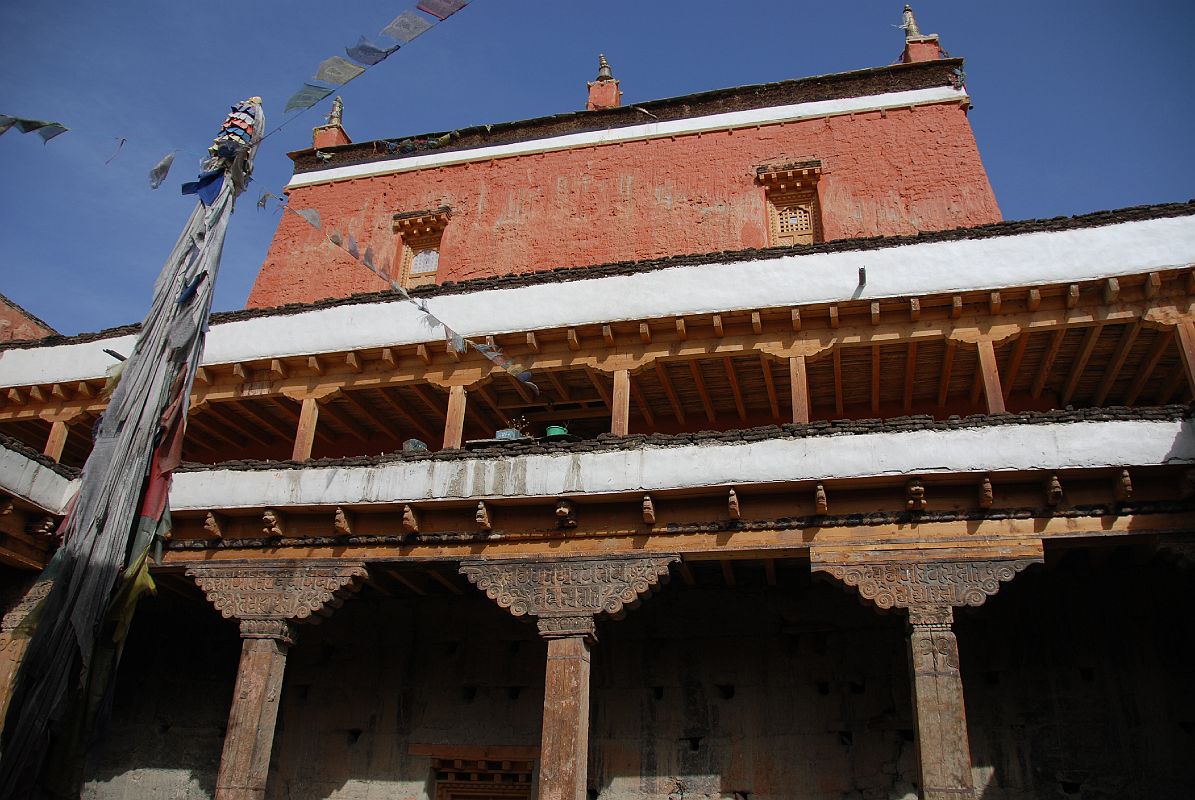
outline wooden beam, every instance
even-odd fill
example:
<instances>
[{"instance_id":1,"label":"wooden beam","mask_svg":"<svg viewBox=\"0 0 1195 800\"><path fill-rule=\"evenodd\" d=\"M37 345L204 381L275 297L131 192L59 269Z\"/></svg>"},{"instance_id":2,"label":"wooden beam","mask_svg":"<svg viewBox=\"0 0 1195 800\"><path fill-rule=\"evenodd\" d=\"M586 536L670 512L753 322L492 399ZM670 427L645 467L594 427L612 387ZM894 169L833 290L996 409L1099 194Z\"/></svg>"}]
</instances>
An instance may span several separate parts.
<instances>
[{"instance_id":1,"label":"wooden beam","mask_svg":"<svg viewBox=\"0 0 1195 800\"><path fill-rule=\"evenodd\" d=\"M1154 343L1151 347L1142 364L1138 366L1136 376L1128 392L1123 401L1123 405L1133 405L1137 400L1173 339L1174 333L1174 328L1167 328L1159 331Z\"/></svg>"},{"instance_id":2,"label":"wooden beam","mask_svg":"<svg viewBox=\"0 0 1195 800\"><path fill-rule=\"evenodd\" d=\"M537 354L540 353L540 347L535 332L527 332L525 338L528 349L532 352Z\"/></svg>"},{"instance_id":3,"label":"wooden beam","mask_svg":"<svg viewBox=\"0 0 1195 800\"><path fill-rule=\"evenodd\" d=\"M909 303L910 321L915 322L919 321L921 316L921 306L919 298L910 298Z\"/></svg>"},{"instance_id":4,"label":"wooden beam","mask_svg":"<svg viewBox=\"0 0 1195 800\"><path fill-rule=\"evenodd\" d=\"M871 379L871 410L873 415L878 415L880 404L880 376L881 354L879 345L872 345L871 350L871 360L872 364Z\"/></svg>"},{"instance_id":5,"label":"wooden beam","mask_svg":"<svg viewBox=\"0 0 1195 800\"><path fill-rule=\"evenodd\" d=\"M573 351L579 351L581 348L579 337L575 328L568 328L566 332L566 340L569 349Z\"/></svg>"},{"instance_id":6,"label":"wooden beam","mask_svg":"<svg viewBox=\"0 0 1195 800\"><path fill-rule=\"evenodd\" d=\"M1157 295L1160 289L1162 281L1159 273L1157 271L1148 273L1147 278L1143 286L1143 296L1147 299L1152 299Z\"/></svg>"},{"instance_id":7,"label":"wooden beam","mask_svg":"<svg viewBox=\"0 0 1195 800\"><path fill-rule=\"evenodd\" d=\"M378 391L383 401L397 416L417 433L425 443L433 443L436 437L430 429L412 415L396 400L389 395L383 387ZM499 411L499 418L503 418Z\"/></svg>"},{"instance_id":8,"label":"wooden beam","mask_svg":"<svg viewBox=\"0 0 1195 800\"><path fill-rule=\"evenodd\" d=\"M902 407L903 411L907 413L911 411L915 380L917 353L917 342L913 341L908 344L906 356L905 377Z\"/></svg>"},{"instance_id":9,"label":"wooden beam","mask_svg":"<svg viewBox=\"0 0 1195 800\"><path fill-rule=\"evenodd\" d=\"M690 360L688 364L707 418L709 422L714 422L715 418L715 413L704 380L704 378L697 360Z\"/></svg>"},{"instance_id":10,"label":"wooden beam","mask_svg":"<svg viewBox=\"0 0 1195 800\"><path fill-rule=\"evenodd\" d=\"M314 397L307 397L302 404L302 409L299 414L299 428L295 430L295 443L290 453L290 457L297 462L311 458L311 452L315 437L315 428L319 421L319 406Z\"/></svg>"},{"instance_id":11,"label":"wooden beam","mask_svg":"<svg viewBox=\"0 0 1195 800\"><path fill-rule=\"evenodd\" d=\"M687 340L687 331L685 321L682 317L675 320L676 335L678 339L682 341Z\"/></svg>"},{"instance_id":12,"label":"wooden beam","mask_svg":"<svg viewBox=\"0 0 1195 800\"><path fill-rule=\"evenodd\" d=\"M1102 331L1102 325L1093 325L1088 330L1079 354L1074 363L1068 380L1061 398L1060 404L1065 407L1071 401Z\"/></svg>"},{"instance_id":13,"label":"wooden beam","mask_svg":"<svg viewBox=\"0 0 1195 800\"><path fill-rule=\"evenodd\" d=\"M637 409L649 428L654 430L655 426L654 416L648 403L647 403L637 382L630 380L630 389Z\"/></svg>"},{"instance_id":14,"label":"wooden beam","mask_svg":"<svg viewBox=\"0 0 1195 800\"><path fill-rule=\"evenodd\" d=\"M1080 290L1078 284L1071 284L1067 286L1066 303L1066 309L1074 309L1078 304L1080 300Z\"/></svg>"},{"instance_id":15,"label":"wooden beam","mask_svg":"<svg viewBox=\"0 0 1195 800\"><path fill-rule=\"evenodd\" d=\"M424 405L433 415L437 420L442 417L446 416L446 410L428 396L426 387L417 385L409 387L411 391Z\"/></svg>"},{"instance_id":16,"label":"wooden beam","mask_svg":"<svg viewBox=\"0 0 1195 800\"><path fill-rule=\"evenodd\" d=\"M360 400L354 397L352 393L346 391L340 393L345 402L363 416L364 416L369 423L377 427L383 437L393 437L392 428L392 424L382 418L369 408Z\"/></svg>"},{"instance_id":17,"label":"wooden beam","mask_svg":"<svg viewBox=\"0 0 1195 800\"><path fill-rule=\"evenodd\" d=\"M585 366L584 370L590 381L607 407L613 409L613 397L610 389L606 386L604 377L591 367Z\"/></svg>"},{"instance_id":18,"label":"wooden beam","mask_svg":"<svg viewBox=\"0 0 1195 800\"><path fill-rule=\"evenodd\" d=\"M1006 402L1010 395L1026 351L1031 335L1030 331L1023 331L1018 338L1013 348L1008 362L1003 373L1002 385L1003 389L1003 395Z\"/></svg>"},{"instance_id":19,"label":"wooden beam","mask_svg":"<svg viewBox=\"0 0 1195 800\"><path fill-rule=\"evenodd\" d=\"M615 337L611 326L605 323L602 327L602 333L603 341L607 347L613 347L615 344Z\"/></svg>"},{"instance_id":20,"label":"wooden beam","mask_svg":"<svg viewBox=\"0 0 1195 800\"><path fill-rule=\"evenodd\" d=\"M1026 303L1027 308L1030 312L1034 312L1039 309L1041 302L1041 293L1039 289L1033 288L1029 290Z\"/></svg>"},{"instance_id":21,"label":"wooden beam","mask_svg":"<svg viewBox=\"0 0 1195 800\"><path fill-rule=\"evenodd\" d=\"M791 310L791 323L793 332L800 332L802 325L801 314L799 309L795 308Z\"/></svg>"},{"instance_id":22,"label":"wooden beam","mask_svg":"<svg viewBox=\"0 0 1195 800\"><path fill-rule=\"evenodd\" d=\"M416 356L427 366L431 366L433 361L433 357L428 347L424 344L418 344L416 347Z\"/></svg>"},{"instance_id":23,"label":"wooden beam","mask_svg":"<svg viewBox=\"0 0 1195 800\"><path fill-rule=\"evenodd\" d=\"M651 344L652 338L651 330L647 322L641 322L639 326L639 333L640 339L643 344Z\"/></svg>"},{"instance_id":24,"label":"wooden beam","mask_svg":"<svg viewBox=\"0 0 1195 800\"><path fill-rule=\"evenodd\" d=\"M283 380L287 378L289 372L283 361L279 359L272 359L270 363L270 371L271 379L276 380Z\"/></svg>"},{"instance_id":25,"label":"wooden beam","mask_svg":"<svg viewBox=\"0 0 1195 800\"><path fill-rule=\"evenodd\" d=\"M723 578L726 586L732 588L736 586L736 581L731 560L722 559L720 562Z\"/></svg>"},{"instance_id":26,"label":"wooden beam","mask_svg":"<svg viewBox=\"0 0 1195 800\"><path fill-rule=\"evenodd\" d=\"M653 501L650 494L644 494L641 506L642 516L644 523L650 525L654 525L656 521L656 515Z\"/></svg>"},{"instance_id":27,"label":"wooden beam","mask_svg":"<svg viewBox=\"0 0 1195 800\"><path fill-rule=\"evenodd\" d=\"M961 295L954 295L951 299L950 319L957 319L961 317L963 308L963 303Z\"/></svg>"},{"instance_id":28,"label":"wooden beam","mask_svg":"<svg viewBox=\"0 0 1195 800\"><path fill-rule=\"evenodd\" d=\"M746 421L747 415L745 404L738 380L731 357L727 356L723 358L723 363L731 389L737 412L741 421Z\"/></svg>"},{"instance_id":29,"label":"wooden beam","mask_svg":"<svg viewBox=\"0 0 1195 800\"><path fill-rule=\"evenodd\" d=\"M449 391L448 406L443 437L443 449L459 449L462 445L467 399L467 393L464 386L450 386Z\"/></svg>"},{"instance_id":30,"label":"wooden beam","mask_svg":"<svg viewBox=\"0 0 1195 800\"><path fill-rule=\"evenodd\" d=\"M1138 322L1125 327L1120 340L1109 363L1105 368L1104 374L1093 401L1094 406L1103 406L1111 389L1118 377L1141 329L1141 323Z\"/></svg>"},{"instance_id":31,"label":"wooden beam","mask_svg":"<svg viewBox=\"0 0 1195 800\"><path fill-rule=\"evenodd\" d=\"M1109 305L1117 301L1119 297L1120 289L1119 279L1111 277L1106 279L1104 285L1103 294L1104 304Z\"/></svg>"},{"instance_id":32,"label":"wooden beam","mask_svg":"<svg viewBox=\"0 0 1195 800\"><path fill-rule=\"evenodd\" d=\"M712 318L712 324L715 337L722 338L724 335L724 327L721 315L714 314Z\"/></svg>"},{"instance_id":33,"label":"wooden beam","mask_svg":"<svg viewBox=\"0 0 1195 800\"><path fill-rule=\"evenodd\" d=\"M549 370L546 374L549 381L563 402L572 400L571 394L568 388L555 372Z\"/></svg>"},{"instance_id":34,"label":"wooden beam","mask_svg":"<svg viewBox=\"0 0 1195 800\"><path fill-rule=\"evenodd\" d=\"M245 440L230 434L220 428L211 421L205 419L198 414L199 409L196 409L196 414L188 419L188 426L198 429L236 448L244 448L247 444Z\"/></svg>"},{"instance_id":35,"label":"wooden beam","mask_svg":"<svg viewBox=\"0 0 1195 800\"><path fill-rule=\"evenodd\" d=\"M318 357L314 356L309 356L307 359L307 368L317 375L323 376L324 368Z\"/></svg>"},{"instance_id":36,"label":"wooden beam","mask_svg":"<svg viewBox=\"0 0 1195 800\"><path fill-rule=\"evenodd\" d=\"M1173 372L1171 376L1164 385L1158 397L1159 404L1169 404L1181 385L1189 385L1186 369L1181 363Z\"/></svg>"},{"instance_id":37,"label":"wooden beam","mask_svg":"<svg viewBox=\"0 0 1195 800\"><path fill-rule=\"evenodd\" d=\"M1052 370L1067 332L1067 328L1060 328L1054 332L1050 345L1039 367L1031 389L1031 397L1035 399L1039 398Z\"/></svg>"},{"instance_id":38,"label":"wooden beam","mask_svg":"<svg viewBox=\"0 0 1195 800\"><path fill-rule=\"evenodd\" d=\"M217 417L226 425L248 439L267 446L272 446L275 442L270 436L262 433L251 425L245 423L237 417L235 413L230 410L221 403L209 403L206 408L212 415Z\"/></svg>"},{"instance_id":39,"label":"wooden beam","mask_svg":"<svg viewBox=\"0 0 1195 800\"><path fill-rule=\"evenodd\" d=\"M388 347L381 350L380 360L386 369L393 370L398 368L398 357L394 349Z\"/></svg>"},{"instance_id":40,"label":"wooden beam","mask_svg":"<svg viewBox=\"0 0 1195 800\"><path fill-rule=\"evenodd\" d=\"M271 418L262 411L255 407L256 404L250 401L246 401L239 404L238 408L253 418L260 425L268 429L276 435L288 440L292 435L292 431Z\"/></svg>"},{"instance_id":41,"label":"wooden beam","mask_svg":"<svg viewBox=\"0 0 1195 800\"><path fill-rule=\"evenodd\" d=\"M1180 358L1181 363L1188 382L1188 387L1195 390L1195 322L1188 318L1180 320L1176 327Z\"/></svg>"},{"instance_id":42,"label":"wooden beam","mask_svg":"<svg viewBox=\"0 0 1195 800\"><path fill-rule=\"evenodd\" d=\"M232 364L232 374L241 382L247 382L249 377L248 373L244 365L240 362Z\"/></svg>"},{"instance_id":43,"label":"wooden beam","mask_svg":"<svg viewBox=\"0 0 1195 800\"><path fill-rule=\"evenodd\" d=\"M832 353L832 360L834 383L834 391L836 415L839 419L844 416L844 402L842 380L841 348L835 347Z\"/></svg>"},{"instance_id":44,"label":"wooden beam","mask_svg":"<svg viewBox=\"0 0 1195 800\"><path fill-rule=\"evenodd\" d=\"M1000 291L993 291L989 293L989 312L993 315L997 315L1001 313L1002 307L1002 297Z\"/></svg>"},{"instance_id":45,"label":"wooden beam","mask_svg":"<svg viewBox=\"0 0 1195 800\"><path fill-rule=\"evenodd\" d=\"M424 574L430 577L453 594L458 595L463 595L463 590L449 579L443 575L437 570L432 568L422 570Z\"/></svg>"},{"instance_id":46,"label":"wooden beam","mask_svg":"<svg viewBox=\"0 0 1195 800\"><path fill-rule=\"evenodd\" d=\"M833 304L828 307L829 324L832 329L835 329L839 327L839 310L837 304Z\"/></svg>"},{"instance_id":47,"label":"wooden beam","mask_svg":"<svg viewBox=\"0 0 1195 800\"><path fill-rule=\"evenodd\" d=\"M775 559L768 558L763 560L765 575L766 585L770 587L775 587L777 583Z\"/></svg>"},{"instance_id":48,"label":"wooden beam","mask_svg":"<svg viewBox=\"0 0 1195 800\"><path fill-rule=\"evenodd\" d=\"M69 427L66 421L62 420L55 420L51 425L50 431L45 446L42 453L57 462L61 461L61 456L69 435Z\"/></svg>"},{"instance_id":49,"label":"wooden beam","mask_svg":"<svg viewBox=\"0 0 1195 800\"><path fill-rule=\"evenodd\" d=\"M988 414L998 414L1005 413L1004 395L1002 390L993 341L987 340L980 340L978 344L979 371L982 377L986 409Z\"/></svg>"},{"instance_id":50,"label":"wooden beam","mask_svg":"<svg viewBox=\"0 0 1195 800\"><path fill-rule=\"evenodd\" d=\"M367 445L374 444L367 434L361 432L358 426L351 416L347 416L334 406L329 403L325 402L321 413L326 417L331 419L344 429L348 435Z\"/></svg>"},{"instance_id":51,"label":"wooden beam","mask_svg":"<svg viewBox=\"0 0 1195 800\"><path fill-rule=\"evenodd\" d=\"M755 335L759 335L762 334L762 324L761 313L758 311L752 311L750 317L752 330Z\"/></svg>"},{"instance_id":52,"label":"wooden beam","mask_svg":"<svg viewBox=\"0 0 1195 800\"><path fill-rule=\"evenodd\" d=\"M944 407L949 392L950 382L957 345L957 341L953 339L948 339L945 344L945 350L939 385L938 400L938 407Z\"/></svg>"},{"instance_id":53,"label":"wooden beam","mask_svg":"<svg viewBox=\"0 0 1195 800\"><path fill-rule=\"evenodd\" d=\"M613 390L611 408L612 412L611 431L614 435L623 436L629 434L630 400L630 378L628 370L620 369L614 371Z\"/></svg>"},{"instance_id":54,"label":"wooden beam","mask_svg":"<svg viewBox=\"0 0 1195 800\"><path fill-rule=\"evenodd\" d=\"M685 421L683 409L671 384L668 378L663 362L658 360L654 362L654 369L664 391L667 396L677 422L683 425Z\"/></svg>"},{"instance_id":55,"label":"wooden beam","mask_svg":"<svg viewBox=\"0 0 1195 800\"><path fill-rule=\"evenodd\" d=\"M777 392L773 375L771 369L770 361L768 356L760 354L760 364L768 397L770 411L773 419L777 421L781 419Z\"/></svg>"},{"instance_id":56,"label":"wooden beam","mask_svg":"<svg viewBox=\"0 0 1195 800\"><path fill-rule=\"evenodd\" d=\"M683 560L678 563L678 570L685 585L691 587L696 584L695 578L688 564Z\"/></svg>"},{"instance_id":57,"label":"wooden beam","mask_svg":"<svg viewBox=\"0 0 1195 800\"><path fill-rule=\"evenodd\" d=\"M424 589L400 572L390 569L382 569L386 574L398 583L406 588L413 593L419 596L426 596L427 592Z\"/></svg>"}]
</instances>

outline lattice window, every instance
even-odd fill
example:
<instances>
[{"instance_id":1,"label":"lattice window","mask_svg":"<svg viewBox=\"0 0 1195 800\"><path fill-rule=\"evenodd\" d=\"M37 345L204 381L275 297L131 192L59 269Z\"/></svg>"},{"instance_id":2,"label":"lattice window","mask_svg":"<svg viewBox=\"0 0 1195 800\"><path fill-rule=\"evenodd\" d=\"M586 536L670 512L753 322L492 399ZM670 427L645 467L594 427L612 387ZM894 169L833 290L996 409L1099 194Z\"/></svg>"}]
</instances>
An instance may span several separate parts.
<instances>
[{"instance_id":1,"label":"lattice window","mask_svg":"<svg viewBox=\"0 0 1195 800\"><path fill-rule=\"evenodd\" d=\"M437 276L442 235L451 214L450 209L443 207L433 211L413 212L395 215L394 224L401 241L401 252L399 256L399 281L402 286L409 288L434 283Z\"/></svg>"},{"instance_id":2,"label":"lattice window","mask_svg":"<svg viewBox=\"0 0 1195 800\"><path fill-rule=\"evenodd\" d=\"M807 161L774 167L766 166L757 168L757 178L763 184L767 199L770 242L773 246L785 246L813 243L822 239L817 199L817 183L821 173L821 161Z\"/></svg>"}]
</instances>

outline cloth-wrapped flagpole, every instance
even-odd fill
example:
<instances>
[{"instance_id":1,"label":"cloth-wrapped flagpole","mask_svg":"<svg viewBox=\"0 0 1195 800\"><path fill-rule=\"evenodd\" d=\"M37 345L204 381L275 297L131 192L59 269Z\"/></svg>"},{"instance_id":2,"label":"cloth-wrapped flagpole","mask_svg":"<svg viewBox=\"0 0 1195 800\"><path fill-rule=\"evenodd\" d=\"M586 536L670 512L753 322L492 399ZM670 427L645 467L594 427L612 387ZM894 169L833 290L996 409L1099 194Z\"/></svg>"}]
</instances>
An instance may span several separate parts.
<instances>
[{"instance_id":1,"label":"cloth-wrapped flagpole","mask_svg":"<svg viewBox=\"0 0 1195 800\"><path fill-rule=\"evenodd\" d=\"M150 310L97 429L92 450L82 470L79 491L60 529L64 542L38 580L54 582L47 598L25 621L32 638L22 662L0 742L0 799L34 797L43 771L56 794L75 794L88 733L108 702L120 652L139 594L154 587L148 569L151 551L169 529L167 498L172 469L178 465L191 385L200 360L226 231L236 196L244 189L265 123L259 97L235 104L203 165L201 198L156 282Z\"/></svg>"}]
</instances>

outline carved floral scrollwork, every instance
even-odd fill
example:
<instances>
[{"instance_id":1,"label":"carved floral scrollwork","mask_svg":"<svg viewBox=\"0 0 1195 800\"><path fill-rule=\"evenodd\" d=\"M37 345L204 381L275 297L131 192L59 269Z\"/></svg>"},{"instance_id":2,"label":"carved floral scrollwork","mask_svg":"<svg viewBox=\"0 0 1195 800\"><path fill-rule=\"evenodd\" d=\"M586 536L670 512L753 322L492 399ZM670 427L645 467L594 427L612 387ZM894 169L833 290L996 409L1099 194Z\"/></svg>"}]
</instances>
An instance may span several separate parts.
<instances>
[{"instance_id":1,"label":"carved floral scrollwork","mask_svg":"<svg viewBox=\"0 0 1195 800\"><path fill-rule=\"evenodd\" d=\"M338 563L290 561L265 564L260 563L228 562L191 566L186 571L204 592L208 599L223 616L240 620L244 638L290 638L290 622L308 619L313 613L323 612L327 606L339 604L338 596L355 588L355 582L367 576L365 565L359 562Z\"/></svg>"},{"instance_id":2,"label":"carved floral scrollwork","mask_svg":"<svg viewBox=\"0 0 1195 800\"><path fill-rule=\"evenodd\" d=\"M593 636L593 615L601 613L619 615L628 606L650 595L652 589L667 577L670 565L680 557L673 555L548 560L500 560L463 562L459 570L490 598L516 616L532 615L539 618L540 634L548 638L577 635Z\"/></svg>"},{"instance_id":3,"label":"carved floral scrollwork","mask_svg":"<svg viewBox=\"0 0 1195 800\"><path fill-rule=\"evenodd\" d=\"M979 606L999 589L1000 584L1009 581L1019 572L1040 560L1030 559L1011 560L919 562L911 563L879 563L840 565L824 564L814 566L814 571L823 571L857 589L861 596L883 609L922 606Z\"/></svg>"}]
</instances>

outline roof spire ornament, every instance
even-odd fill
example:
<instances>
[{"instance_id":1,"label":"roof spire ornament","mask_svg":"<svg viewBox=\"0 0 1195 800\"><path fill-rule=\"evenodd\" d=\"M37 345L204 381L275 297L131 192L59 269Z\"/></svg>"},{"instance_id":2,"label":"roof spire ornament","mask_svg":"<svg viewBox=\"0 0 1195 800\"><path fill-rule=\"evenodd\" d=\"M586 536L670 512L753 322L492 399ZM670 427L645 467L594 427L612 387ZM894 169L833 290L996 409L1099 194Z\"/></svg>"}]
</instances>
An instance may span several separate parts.
<instances>
[{"instance_id":1,"label":"roof spire ornament","mask_svg":"<svg viewBox=\"0 0 1195 800\"><path fill-rule=\"evenodd\" d=\"M328 124L331 125L343 126L343 102L341 96L336 96L332 103L331 109L327 117Z\"/></svg>"},{"instance_id":2,"label":"roof spire ornament","mask_svg":"<svg viewBox=\"0 0 1195 800\"><path fill-rule=\"evenodd\" d=\"M911 7L909 4L905 4L902 16L902 23L899 27L905 30L906 40L921 37L924 35L920 32Z\"/></svg>"},{"instance_id":3,"label":"roof spire ornament","mask_svg":"<svg viewBox=\"0 0 1195 800\"><path fill-rule=\"evenodd\" d=\"M599 69L596 80L603 81L613 80L612 70L604 54L599 54Z\"/></svg>"}]
</instances>

